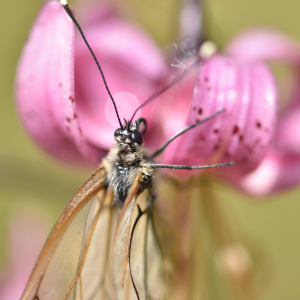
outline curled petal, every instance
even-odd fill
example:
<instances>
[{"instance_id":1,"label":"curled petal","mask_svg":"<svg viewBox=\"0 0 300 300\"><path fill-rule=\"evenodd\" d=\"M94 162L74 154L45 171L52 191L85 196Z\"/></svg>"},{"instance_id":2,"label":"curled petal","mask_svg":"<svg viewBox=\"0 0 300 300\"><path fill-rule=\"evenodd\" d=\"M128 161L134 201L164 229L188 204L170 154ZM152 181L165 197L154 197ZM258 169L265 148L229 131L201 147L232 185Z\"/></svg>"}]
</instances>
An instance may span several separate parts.
<instances>
[{"instance_id":1,"label":"curled petal","mask_svg":"<svg viewBox=\"0 0 300 300\"><path fill-rule=\"evenodd\" d=\"M286 189L290 188L299 183L300 173L300 156L291 155L287 155L276 151L271 151L266 158L258 168L254 171L248 174L235 183L250 194L261 196L276 192L277 191Z\"/></svg>"},{"instance_id":2,"label":"curled petal","mask_svg":"<svg viewBox=\"0 0 300 300\"><path fill-rule=\"evenodd\" d=\"M80 24L82 28L85 28L89 26L101 26L101 23L106 21L107 20L118 17L117 12L114 8L112 4L108 2L89 2L91 3L83 2L78 2L76 5L77 8L76 13L76 17Z\"/></svg>"},{"instance_id":3,"label":"curled petal","mask_svg":"<svg viewBox=\"0 0 300 300\"><path fill-rule=\"evenodd\" d=\"M271 143L275 128L277 109L278 105L276 88L273 76L267 67L261 63L242 63L230 57L219 55L215 55L205 62L199 73L197 85L186 124L192 124L204 119L222 109L227 109L224 113L184 134L175 149L169 152L170 162L178 164L199 165L236 160L238 164L230 169L231 176L239 176L254 170L261 162L265 156Z\"/></svg>"},{"instance_id":4,"label":"curled petal","mask_svg":"<svg viewBox=\"0 0 300 300\"><path fill-rule=\"evenodd\" d=\"M76 109L74 102L74 30L72 22L65 12L60 3L55 1L45 3L35 23L22 55L17 72L16 87L17 105L22 122L29 134L48 152L60 159L77 164L85 162L82 155L91 161L95 161L95 157L99 156L103 153L100 149L93 154L94 148L89 147L84 138L78 121Z\"/></svg>"},{"instance_id":5,"label":"curled petal","mask_svg":"<svg viewBox=\"0 0 300 300\"><path fill-rule=\"evenodd\" d=\"M227 52L235 57L250 59L271 60L277 62L294 63L297 68L294 78L295 78L295 89L290 101L282 115L279 121L278 128L275 138L275 146L282 151L284 151L296 154L300 154L300 141L298 128L300 127L300 92L299 85L300 45L287 36L272 30L268 30L250 30L245 32L234 39L227 48Z\"/></svg>"},{"instance_id":6,"label":"curled petal","mask_svg":"<svg viewBox=\"0 0 300 300\"><path fill-rule=\"evenodd\" d=\"M81 37L75 45L73 24L63 9L59 2L53 1L45 4L35 24L20 61L17 77L17 102L22 122L29 133L44 149L60 159L76 164L87 162L99 163L113 143L114 121L108 107L111 103L95 63ZM133 93L139 100L126 102L128 98L122 99L117 96L117 105L121 103L120 116L128 119L140 103L154 92L166 74L166 67L162 56L157 48L145 34L134 27L117 19L110 13L106 13L99 20L85 30L86 35L100 62L112 93ZM76 97L74 93L74 50L75 52L75 81ZM144 116L148 116L146 107L143 112Z\"/></svg>"},{"instance_id":7,"label":"curled petal","mask_svg":"<svg viewBox=\"0 0 300 300\"><path fill-rule=\"evenodd\" d=\"M299 130L300 126L300 92L299 83L300 49L300 45L287 36L272 30L250 30L243 33L234 39L227 48L227 53L242 60L260 60L262 59L277 62L283 62L289 64L294 64L294 80L291 85L290 96L288 103L280 116L274 138L273 149L259 168L252 173L241 179L240 186L248 191L257 194L264 194L289 187L299 182L299 177L297 169L299 166L300 144L300 134ZM264 175L264 180L261 179Z\"/></svg>"},{"instance_id":8,"label":"curled petal","mask_svg":"<svg viewBox=\"0 0 300 300\"><path fill-rule=\"evenodd\" d=\"M294 109L290 109L281 117L277 131L275 143L276 148L287 153L298 155L300 155L300 102L299 105L294 107Z\"/></svg>"},{"instance_id":9,"label":"curled petal","mask_svg":"<svg viewBox=\"0 0 300 300\"><path fill-rule=\"evenodd\" d=\"M299 54L300 48L299 44L294 41L290 38L285 35L273 30L267 29L250 29L252 30L245 31L236 37L227 45L226 49L226 53L242 60L275 60L277 61L282 60L291 62L295 62L299 63L300 59Z\"/></svg>"}]
</instances>

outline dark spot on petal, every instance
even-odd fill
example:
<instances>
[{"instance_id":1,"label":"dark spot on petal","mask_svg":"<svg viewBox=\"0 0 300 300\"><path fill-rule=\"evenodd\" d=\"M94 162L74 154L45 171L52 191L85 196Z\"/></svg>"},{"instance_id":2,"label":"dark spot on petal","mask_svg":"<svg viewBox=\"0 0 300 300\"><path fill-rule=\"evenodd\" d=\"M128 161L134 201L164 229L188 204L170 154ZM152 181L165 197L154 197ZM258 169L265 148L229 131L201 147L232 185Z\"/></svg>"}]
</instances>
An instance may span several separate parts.
<instances>
[{"instance_id":1,"label":"dark spot on petal","mask_svg":"<svg viewBox=\"0 0 300 300\"><path fill-rule=\"evenodd\" d=\"M239 136L239 141L242 143L244 139L244 136L242 135Z\"/></svg>"},{"instance_id":2,"label":"dark spot on petal","mask_svg":"<svg viewBox=\"0 0 300 300\"><path fill-rule=\"evenodd\" d=\"M72 96L70 94L69 99L71 102L74 102L74 100Z\"/></svg>"},{"instance_id":3,"label":"dark spot on petal","mask_svg":"<svg viewBox=\"0 0 300 300\"><path fill-rule=\"evenodd\" d=\"M201 119L196 119L196 121L197 123L201 121Z\"/></svg>"},{"instance_id":4,"label":"dark spot on petal","mask_svg":"<svg viewBox=\"0 0 300 300\"><path fill-rule=\"evenodd\" d=\"M220 146L219 145L215 145L214 147L214 151L218 151L220 148Z\"/></svg>"},{"instance_id":5,"label":"dark spot on petal","mask_svg":"<svg viewBox=\"0 0 300 300\"><path fill-rule=\"evenodd\" d=\"M75 120L77 118L77 114L75 112L73 116L74 118Z\"/></svg>"},{"instance_id":6,"label":"dark spot on petal","mask_svg":"<svg viewBox=\"0 0 300 300\"><path fill-rule=\"evenodd\" d=\"M210 80L208 79L210 78L206 77L203 79L207 82Z\"/></svg>"},{"instance_id":7,"label":"dark spot on petal","mask_svg":"<svg viewBox=\"0 0 300 300\"><path fill-rule=\"evenodd\" d=\"M257 128L259 128L259 130L262 126L260 122L258 120L256 123Z\"/></svg>"},{"instance_id":8,"label":"dark spot on petal","mask_svg":"<svg viewBox=\"0 0 300 300\"><path fill-rule=\"evenodd\" d=\"M202 108L199 108L198 113L200 116L202 114L203 110Z\"/></svg>"},{"instance_id":9,"label":"dark spot on petal","mask_svg":"<svg viewBox=\"0 0 300 300\"><path fill-rule=\"evenodd\" d=\"M239 128L236 124L233 128L233 129L232 133L235 134L239 132Z\"/></svg>"},{"instance_id":10,"label":"dark spot on petal","mask_svg":"<svg viewBox=\"0 0 300 300\"><path fill-rule=\"evenodd\" d=\"M193 108L194 112L197 108L195 105Z\"/></svg>"},{"instance_id":11,"label":"dark spot on petal","mask_svg":"<svg viewBox=\"0 0 300 300\"><path fill-rule=\"evenodd\" d=\"M206 140L202 133L201 133L199 137L200 141L205 141Z\"/></svg>"},{"instance_id":12,"label":"dark spot on petal","mask_svg":"<svg viewBox=\"0 0 300 300\"><path fill-rule=\"evenodd\" d=\"M207 90L210 91L213 89L210 87L208 87Z\"/></svg>"},{"instance_id":13,"label":"dark spot on petal","mask_svg":"<svg viewBox=\"0 0 300 300\"><path fill-rule=\"evenodd\" d=\"M59 83L59 87L61 88L62 87L62 83L60 81Z\"/></svg>"},{"instance_id":14,"label":"dark spot on petal","mask_svg":"<svg viewBox=\"0 0 300 300\"><path fill-rule=\"evenodd\" d=\"M219 132L219 129L214 129L213 133L214 132L216 134L220 133Z\"/></svg>"},{"instance_id":15,"label":"dark spot on petal","mask_svg":"<svg viewBox=\"0 0 300 300\"><path fill-rule=\"evenodd\" d=\"M67 117L66 119L69 124L71 122L70 118Z\"/></svg>"}]
</instances>

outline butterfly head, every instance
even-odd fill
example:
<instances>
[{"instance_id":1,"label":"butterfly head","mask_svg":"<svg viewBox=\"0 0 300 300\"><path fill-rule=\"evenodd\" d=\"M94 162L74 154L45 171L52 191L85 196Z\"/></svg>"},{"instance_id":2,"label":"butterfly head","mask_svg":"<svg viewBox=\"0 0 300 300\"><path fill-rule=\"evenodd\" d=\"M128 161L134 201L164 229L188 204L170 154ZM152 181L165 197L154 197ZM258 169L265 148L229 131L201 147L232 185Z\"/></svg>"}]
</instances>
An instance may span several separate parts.
<instances>
[{"instance_id":1,"label":"butterfly head","mask_svg":"<svg viewBox=\"0 0 300 300\"><path fill-rule=\"evenodd\" d=\"M146 130L146 121L144 118L140 118L133 124L129 124L131 123L125 121L125 125L115 131L114 136L115 139L118 144L127 145L136 145L134 144L142 145L143 141L143 135ZM143 126L141 129L141 124L143 124Z\"/></svg>"}]
</instances>

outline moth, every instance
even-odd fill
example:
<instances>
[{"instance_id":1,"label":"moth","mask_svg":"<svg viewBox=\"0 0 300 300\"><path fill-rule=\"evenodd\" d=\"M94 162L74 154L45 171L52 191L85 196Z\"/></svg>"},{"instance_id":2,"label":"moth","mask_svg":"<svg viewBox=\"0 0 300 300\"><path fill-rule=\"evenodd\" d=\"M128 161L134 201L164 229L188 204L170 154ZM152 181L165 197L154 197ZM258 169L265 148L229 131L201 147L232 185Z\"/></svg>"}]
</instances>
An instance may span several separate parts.
<instances>
[{"instance_id":1,"label":"moth","mask_svg":"<svg viewBox=\"0 0 300 300\"><path fill-rule=\"evenodd\" d=\"M183 169L190 170L234 165L234 162L202 166L190 166L157 164L152 161L160 153L176 138L187 131L219 115L224 109L203 120L184 128L166 142L150 156L146 156L143 147L143 134L147 127L147 121L142 118L134 120L135 112L130 120L125 120L121 122L116 105L107 85L102 70L79 25L72 13L66 1L61 1L65 10L75 24L94 58L100 72L107 91L114 105L120 127L114 133L116 143L103 160L100 166L74 195L68 203L60 216L48 238L40 254L21 299L22 300L47 300L78 299L82 300L105 299L164 299L167 292L164 259L156 226L153 220L153 209L156 199L154 177L155 168ZM152 101L158 94L163 92L185 75L186 70L170 84L145 102L142 107Z\"/></svg>"}]
</instances>

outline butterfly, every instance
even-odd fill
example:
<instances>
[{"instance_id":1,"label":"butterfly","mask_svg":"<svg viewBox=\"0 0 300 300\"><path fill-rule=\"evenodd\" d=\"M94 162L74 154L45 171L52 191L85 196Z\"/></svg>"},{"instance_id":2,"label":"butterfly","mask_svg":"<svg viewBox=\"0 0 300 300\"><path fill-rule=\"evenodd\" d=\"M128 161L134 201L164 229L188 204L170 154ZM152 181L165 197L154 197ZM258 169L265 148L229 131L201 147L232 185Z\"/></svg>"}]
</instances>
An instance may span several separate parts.
<instances>
[{"instance_id":1,"label":"butterfly","mask_svg":"<svg viewBox=\"0 0 300 300\"><path fill-rule=\"evenodd\" d=\"M107 91L114 105L120 127L114 132L115 144L103 160L100 166L74 195L68 203L55 225L46 242L41 252L27 284L21 300L45 300L78 299L82 300L103 299L164 299L167 293L168 269L162 245L163 241L158 232L155 220L156 199L154 173L156 168L180 169L191 170L234 165L234 162L202 166L193 166L158 164L152 161L158 155L177 137L224 112L224 108L203 120L184 128L167 141L150 156L146 156L143 147L143 134L147 128L147 121L142 118L134 120L136 112L143 106L153 101L156 97L185 76L189 69L198 64L199 60L194 63L173 80L170 84L152 96L137 109L130 120L121 121L116 105L107 85L102 70L79 25L72 13L66 1L61 1L65 10L75 24L94 58L102 77Z\"/></svg>"}]
</instances>

